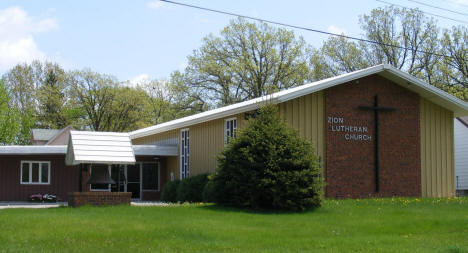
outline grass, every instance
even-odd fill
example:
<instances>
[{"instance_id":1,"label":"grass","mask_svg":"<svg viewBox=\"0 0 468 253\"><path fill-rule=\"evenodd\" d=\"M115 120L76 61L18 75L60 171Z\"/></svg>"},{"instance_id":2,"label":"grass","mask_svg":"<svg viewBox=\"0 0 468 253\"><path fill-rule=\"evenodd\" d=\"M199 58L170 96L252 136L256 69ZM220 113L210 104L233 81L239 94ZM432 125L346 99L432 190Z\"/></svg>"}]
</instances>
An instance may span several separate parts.
<instances>
[{"instance_id":1,"label":"grass","mask_svg":"<svg viewBox=\"0 0 468 253\"><path fill-rule=\"evenodd\" d=\"M417 199L413 198L396 198L390 199L340 200L327 200L322 207L312 211L301 213L269 212L246 211L210 205L196 204L188 204L163 207L132 207L128 206L39 209L10 209L0 210L0 252L468 252L468 198Z\"/></svg>"}]
</instances>

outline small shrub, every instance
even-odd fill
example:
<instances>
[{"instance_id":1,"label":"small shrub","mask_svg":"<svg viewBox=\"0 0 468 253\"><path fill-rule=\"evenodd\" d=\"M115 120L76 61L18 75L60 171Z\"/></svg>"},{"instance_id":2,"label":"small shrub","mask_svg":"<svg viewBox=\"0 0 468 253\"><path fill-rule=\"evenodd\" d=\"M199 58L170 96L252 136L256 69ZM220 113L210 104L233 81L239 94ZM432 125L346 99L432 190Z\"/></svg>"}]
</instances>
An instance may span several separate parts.
<instances>
[{"instance_id":1,"label":"small shrub","mask_svg":"<svg viewBox=\"0 0 468 253\"><path fill-rule=\"evenodd\" d=\"M202 194L205 186L208 181L208 174L202 174L194 176L181 180L181 181L177 189L177 201L184 202L202 202L203 200Z\"/></svg>"},{"instance_id":2,"label":"small shrub","mask_svg":"<svg viewBox=\"0 0 468 253\"><path fill-rule=\"evenodd\" d=\"M259 114L256 118L249 121L246 127L238 132L236 138L232 139L222 152L218 159L217 173L214 177L215 202L240 207L263 209L304 210L320 206L321 200L323 183L320 175L313 148L310 142L300 137L299 132L288 125L280 118L275 105L268 105L259 109Z\"/></svg>"},{"instance_id":3,"label":"small shrub","mask_svg":"<svg viewBox=\"0 0 468 253\"><path fill-rule=\"evenodd\" d=\"M208 180L203 190L202 197L203 198L203 202L209 203L211 202L215 202L216 198L215 183L214 185L213 177L211 174L209 177L208 175Z\"/></svg>"},{"instance_id":4,"label":"small shrub","mask_svg":"<svg viewBox=\"0 0 468 253\"><path fill-rule=\"evenodd\" d=\"M177 202L177 190L179 185L181 181L179 180L175 180L173 181L167 182L164 186L161 195L161 200L167 202Z\"/></svg>"}]
</instances>

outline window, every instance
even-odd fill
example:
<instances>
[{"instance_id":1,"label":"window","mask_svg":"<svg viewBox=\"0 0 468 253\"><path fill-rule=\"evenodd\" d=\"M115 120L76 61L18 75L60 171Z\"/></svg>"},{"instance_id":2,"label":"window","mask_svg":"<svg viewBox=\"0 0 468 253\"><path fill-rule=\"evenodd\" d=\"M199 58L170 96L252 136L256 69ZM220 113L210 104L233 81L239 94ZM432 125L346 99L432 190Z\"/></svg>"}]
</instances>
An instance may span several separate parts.
<instances>
[{"instance_id":1,"label":"window","mask_svg":"<svg viewBox=\"0 0 468 253\"><path fill-rule=\"evenodd\" d=\"M50 162L38 161L22 161L21 164L21 184L50 184Z\"/></svg>"},{"instance_id":2,"label":"window","mask_svg":"<svg viewBox=\"0 0 468 253\"><path fill-rule=\"evenodd\" d=\"M190 153L189 144L190 144L189 137L189 129L185 129L181 130L181 140L180 165L180 177L181 179L188 178L189 176L189 155L190 157L189 151Z\"/></svg>"},{"instance_id":3,"label":"window","mask_svg":"<svg viewBox=\"0 0 468 253\"><path fill-rule=\"evenodd\" d=\"M237 122L236 118L225 119L225 144L227 144L231 138L235 138L236 134Z\"/></svg>"},{"instance_id":4,"label":"window","mask_svg":"<svg viewBox=\"0 0 468 253\"><path fill-rule=\"evenodd\" d=\"M159 189L159 168L158 163L143 163L142 166L142 190L149 191L158 191Z\"/></svg>"}]
</instances>

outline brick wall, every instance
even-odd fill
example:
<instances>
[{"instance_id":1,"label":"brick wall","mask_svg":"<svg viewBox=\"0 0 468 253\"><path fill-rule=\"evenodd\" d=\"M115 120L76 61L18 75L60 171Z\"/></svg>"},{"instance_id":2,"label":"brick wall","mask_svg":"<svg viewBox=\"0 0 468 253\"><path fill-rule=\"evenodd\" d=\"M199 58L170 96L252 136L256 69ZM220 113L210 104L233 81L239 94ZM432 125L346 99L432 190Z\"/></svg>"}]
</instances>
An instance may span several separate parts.
<instances>
[{"instance_id":1,"label":"brick wall","mask_svg":"<svg viewBox=\"0 0 468 253\"><path fill-rule=\"evenodd\" d=\"M131 196L131 192L70 192L69 197L68 205L74 207L85 205L96 205L94 206L109 205L130 204Z\"/></svg>"},{"instance_id":2,"label":"brick wall","mask_svg":"<svg viewBox=\"0 0 468 253\"><path fill-rule=\"evenodd\" d=\"M419 125L419 99L418 95L378 75L374 75L327 89L325 93L326 105L326 137L327 141L326 148L327 163L326 178L327 185L326 192L327 197L342 198L350 197L397 196L421 196L420 144ZM392 107L396 111L379 113L379 177L380 191L376 194L375 187L374 143L375 139L374 126L374 112L358 109L360 105L373 106L375 94L379 96L379 106ZM341 126L352 127L352 131L339 131Z\"/></svg>"}]
</instances>

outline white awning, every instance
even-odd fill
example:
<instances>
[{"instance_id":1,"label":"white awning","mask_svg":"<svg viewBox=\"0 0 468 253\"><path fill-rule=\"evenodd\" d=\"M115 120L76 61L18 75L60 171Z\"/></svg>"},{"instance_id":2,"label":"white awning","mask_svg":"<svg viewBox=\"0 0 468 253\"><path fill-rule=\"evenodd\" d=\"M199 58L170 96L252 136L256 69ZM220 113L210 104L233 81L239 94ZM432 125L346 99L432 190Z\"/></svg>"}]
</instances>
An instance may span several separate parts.
<instances>
[{"instance_id":1,"label":"white awning","mask_svg":"<svg viewBox=\"0 0 468 253\"><path fill-rule=\"evenodd\" d=\"M67 150L66 161L67 165L75 165L84 163L117 164L131 164L135 163L135 157L131 141L128 133L104 132L78 131L71 131Z\"/></svg>"}]
</instances>

